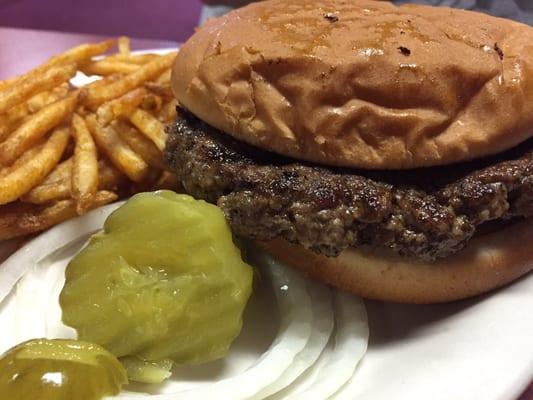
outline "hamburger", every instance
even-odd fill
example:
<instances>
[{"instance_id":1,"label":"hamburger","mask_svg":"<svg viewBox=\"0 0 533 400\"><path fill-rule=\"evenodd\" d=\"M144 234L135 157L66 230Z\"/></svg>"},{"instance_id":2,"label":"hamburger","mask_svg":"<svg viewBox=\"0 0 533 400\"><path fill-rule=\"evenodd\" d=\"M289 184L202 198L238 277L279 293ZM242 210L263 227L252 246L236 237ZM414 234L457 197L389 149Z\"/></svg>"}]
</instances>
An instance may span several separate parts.
<instances>
[{"instance_id":1,"label":"hamburger","mask_svg":"<svg viewBox=\"0 0 533 400\"><path fill-rule=\"evenodd\" d=\"M368 298L400 302L427 303L451 301L477 295L508 283L533 270L533 27L469 11L366 0L267 0L241 8L205 24L182 46L173 68L172 87L179 104L178 118L167 130L166 160L188 193L221 206L235 235L252 240L285 263L318 280Z\"/></svg>"}]
</instances>

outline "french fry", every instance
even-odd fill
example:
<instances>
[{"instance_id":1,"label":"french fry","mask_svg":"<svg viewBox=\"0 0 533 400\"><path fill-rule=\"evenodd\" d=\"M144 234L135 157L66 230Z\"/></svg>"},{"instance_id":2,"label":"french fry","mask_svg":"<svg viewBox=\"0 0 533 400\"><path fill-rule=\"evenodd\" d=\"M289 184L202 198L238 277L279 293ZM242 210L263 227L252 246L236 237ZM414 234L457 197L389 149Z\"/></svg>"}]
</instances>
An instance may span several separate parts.
<instances>
[{"instance_id":1,"label":"french fry","mask_svg":"<svg viewBox=\"0 0 533 400\"><path fill-rule=\"evenodd\" d=\"M167 189L176 190L180 185L178 178L175 174L169 171L162 171L162 172L153 188L151 189L158 190Z\"/></svg>"},{"instance_id":2,"label":"french fry","mask_svg":"<svg viewBox=\"0 0 533 400\"><path fill-rule=\"evenodd\" d=\"M138 155L123 141L115 130L110 126L105 127L98 122L94 114L90 114L86 119L91 133L98 147L105 153L112 163L130 179L135 182L140 182L146 177L150 169L147 163Z\"/></svg>"},{"instance_id":3,"label":"french fry","mask_svg":"<svg viewBox=\"0 0 533 400\"><path fill-rule=\"evenodd\" d=\"M151 166L160 169L167 169L162 158L162 154L151 140L147 138L135 128L123 121L117 120L119 121L114 121L112 125L119 134L122 139L129 145L131 149L135 152L145 161Z\"/></svg>"},{"instance_id":4,"label":"french fry","mask_svg":"<svg viewBox=\"0 0 533 400\"><path fill-rule=\"evenodd\" d=\"M79 65L84 63L93 57L104 53L110 50L114 46L115 42L114 40L108 40L97 43L91 44L83 44L73 48L61 54L55 56L51 58L39 68L45 68L56 65L62 65L72 63Z\"/></svg>"},{"instance_id":5,"label":"french fry","mask_svg":"<svg viewBox=\"0 0 533 400\"><path fill-rule=\"evenodd\" d=\"M175 98L174 97L172 90L169 85L156 83L154 82L146 82L144 85L148 90L164 99L165 100L167 101Z\"/></svg>"},{"instance_id":6,"label":"french fry","mask_svg":"<svg viewBox=\"0 0 533 400\"><path fill-rule=\"evenodd\" d=\"M161 56L155 54L144 54L134 55L128 54L130 55L120 54L115 54L105 58L114 61L119 61L131 64L143 65Z\"/></svg>"},{"instance_id":7,"label":"french fry","mask_svg":"<svg viewBox=\"0 0 533 400\"><path fill-rule=\"evenodd\" d=\"M71 177L72 168L73 162L73 158L71 157L66 160L58 164L45 178L40 185L54 183L66 180L70 181Z\"/></svg>"},{"instance_id":8,"label":"french fry","mask_svg":"<svg viewBox=\"0 0 533 400\"><path fill-rule=\"evenodd\" d=\"M165 55L151 54L131 55L129 39L121 36L118 40L118 53L95 60L91 58L110 50L116 41L107 41L95 44L82 45L58 55L23 75L0 82L0 240L34 233L116 199L141 191L180 187L176 175L166 169L162 155L166 137L162 124L174 119L176 115L176 101L170 88L171 68L176 52ZM69 80L78 70L100 78L79 88L73 88ZM63 125L72 119L71 126Z\"/></svg>"},{"instance_id":9,"label":"french fry","mask_svg":"<svg viewBox=\"0 0 533 400\"><path fill-rule=\"evenodd\" d=\"M79 89L80 91L79 100L82 105L78 107L76 111L81 115L86 116L89 112L85 104L85 99L89 90L98 90L103 87L113 82L118 81L123 76L119 74L114 74L112 75L105 76L100 79L94 81L89 84L84 86Z\"/></svg>"},{"instance_id":10,"label":"french fry","mask_svg":"<svg viewBox=\"0 0 533 400\"><path fill-rule=\"evenodd\" d=\"M23 102L38 93L49 90L72 78L76 72L76 68L75 64L70 64L53 67L41 73L27 76L15 85L11 85L7 89L0 91L0 113L4 113L14 106Z\"/></svg>"},{"instance_id":11,"label":"french fry","mask_svg":"<svg viewBox=\"0 0 533 400\"><path fill-rule=\"evenodd\" d=\"M140 68L140 66L136 64L127 63L116 60L112 60L105 59L92 62L80 67L80 69L84 74L89 75L99 75L104 76L114 74L128 74L134 72Z\"/></svg>"},{"instance_id":12,"label":"french fry","mask_svg":"<svg viewBox=\"0 0 533 400\"><path fill-rule=\"evenodd\" d=\"M72 196L76 202L76 211L81 215L90 206L92 199L98 188L98 163L96 146L86 124L84 119L75 113L72 118L73 134L75 141L75 146L73 158L71 186L71 192Z\"/></svg>"},{"instance_id":13,"label":"french fry","mask_svg":"<svg viewBox=\"0 0 533 400\"><path fill-rule=\"evenodd\" d=\"M24 103L11 108L6 114L0 115L0 142L2 141L22 123L28 116L30 112L26 103Z\"/></svg>"},{"instance_id":14,"label":"french fry","mask_svg":"<svg viewBox=\"0 0 533 400\"><path fill-rule=\"evenodd\" d=\"M167 135L166 135L163 124L149 113L143 110L137 108L129 115L129 119L133 125L137 127L142 133L152 141L161 152L164 150Z\"/></svg>"},{"instance_id":15,"label":"french fry","mask_svg":"<svg viewBox=\"0 0 533 400\"><path fill-rule=\"evenodd\" d=\"M0 240L5 240L26 235L44 230L52 226L76 216L76 205L73 199L59 201L52 205L43 207L28 204L18 203L4 210L0 210ZM96 208L114 201L119 197L115 193L107 191L98 191L94 197L89 209Z\"/></svg>"},{"instance_id":16,"label":"french fry","mask_svg":"<svg viewBox=\"0 0 533 400\"><path fill-rule=\"evenodd\" d=\"M40 110L13 132L8 137L3 143L0 143L0 163L4 165L9 165L18 157L32 146L50 130L58 125L73 112L77 102L78 92L74 92L67 97L47 106Z\"/></svg>"},{"instance_id":17,"label":"french fry","mask_svg":"<svg viewBox=\"0 0 533 400\"><path fill-rule=\"evenodd\" d=\"M46 184L41 184L37 186L25 195L20 198L23 202L35 204L45 204L49 203L53 201L62 200L70 198L71 190L71 184L70 180L63 180L59 181Z\"/></svg>"},{"instance_id":18,"label":"french fry","mask_svg":"<svg viewBox=\"0 0 533 400\"><path fill-rule=\"evenodd\" d=\"M126 193L127 196L130 196L140 192L145 192L154 190L154 188L160 175L160 170L152 169L150 171L143 181L139 182L131 182L129 186L129 192Z\"/></svg>"},{"instance_id":19,"label":"french fry","mask_svg":"<svg viewBox=\"0 0 533 400\"><path fill-rule=\"evenodd\" d=\"M159 120L164 123L169 123L175 120L177 116L177 112L176 109L177 105L177 101L178 100L174 99L163 105L162 109L159 114L158 117Z\"/></svg>"},{"instance_id":20,"label":"french fry","mask_svg":"<svg viewBox=\"0 0 533 400\"><path fill-rule=\"evenodd\" d=\"M137 87L142 85L147 80L156 76L171 66L175 57L176 53L169 53L169 54L162 56L151 61L132 73L117 81L96 90L93 88L88 88L85 100L86 104L90 107L95 108L109 100L121 96Z\"/></svg>"},{"instance_id":21,"label":"french fry","mask_svg":"<svg viewBox=\"0 0 533 400\"><path fill-rule=\"evenodd\" d=\"M5 113L0 115L0 124L4 124L11 123L19 121L28 116L31 112L27 103L23 103L11 108Z\"/></svg>"},{"instance_id":22,"label":"french fry","mask_svg":"<svg viewBox=\"0 0 533 400\"><path fill-rule=\"evenodd\" d=\"M72 181L71 176L72 158L60 164L47 177L44 181L21 198L23 202L35 204L45 204L54 201L67 199L71 197L71 186ZM123 183L125 176L107 162L101 159L98 164L98 189L116 191Z\"/></svg>"},{"instance_id":23,"label":"french fry","mask_svg":"<svg viewBox=\"0 0 533 400\"><path fill-rule=\"evenodd\" d=\"M116 191L124 182L126 178L124 174L119 171L112 165L104 159L100 159L99 162L99 190L107 190Z\"/></svg>"},{"instance_id":24,"label":"french fry","mask_svg":"<svg viewBox=\"0 0 533 400\"><path fill-rule=\"evenodd\" d=\"M68 142L70 135L68 128L61 128L54 131L46 143L42 145L34 157L24 164L19 166L0 178L0 204L5 204L16 200L21 196L28 192L35 186L44 179L44 178L58 163Z\"/></svg>"},{"instance_id":25,"label":"french fry","mask_svg":"<svg viewBox=\"0 0 533 400\"><path fill-rule=\"evenodd\" d=\"M129 56L131 52L130 45L130 40L127 36L122 36L118 38L118 44L119 54L126 56Z\"/></svg>"},{"instance_id":26,"label":"french fry","mask_svg":"<svg viewBox=\"0 0 533 400\"><path fill-rule=\"evenodd\" d=\"M141 104L140 103L140 108L151 113L155 115L159 113L162 108L163 104L163 99L160 97L152 93L149 93L148 95L144 97Z\"/></svg>"},{"instance_id":27,"label":"french fry","mask_svg":"<svg viewBox=\"0 0 533 400\"><path fill-rule=\"evenodd\" d=\"M5 113L0 115L0 142L23 123L27 121L32 113L35 113L45 106L54 102L66 96L70 87L68 83L65 83L49 91L40 93L34 96L25 102L13 107Z\"/></svg>"},{"instance_id":28,"label":"french fry","mask_svg":"<svg viewBox=\"0 0 533 400\"><path fill-rule=\"evenodd\" d=\"M42 146L44 143L44 139L41 139L39 143L24 153L11 165L7 167L0 168L0 177L6 176L23 166L35 157L37 153L41 150Z\"/></svg>"},{"instance_id":29,"label":"french fry","mask_svg":"<svg viewBox=\"0 0 533 400\"><path fill-rule=\"evenodd\" d=\"M81 91L80 96L81 100L84 100L86 95L86 91L91 90L98 90L109 84L117 81L122 78L122 75L118 74L113 74L111 75L105 76L100 79L94 81L84 86L80 89Z\"/></svg>"},{"instance_id":30,"label":"french fry","mask_svg":"<svg viewBox=\"0 0 533 400\"><path fill-rule=\"evenodd\" d=\"M112 120L126 115L130 113L142 103L143 99L147 94L147 91L142 86L131 91L120 97L103 104L97 109L98 122L106 126Z\"/></svg>"},{"instance_id":31,"label":"french fry","mask_svg":"<svg viewBox=\"0 0 533 400\"><path fill-rule=\"evenodd\" d=\"M69 83L66 82L62 84L49 91L42 92L30 98L27 102L27 106L30 113L34 113L45 107L45 106L54 102L64 97L68 94L70 87Z\"/></svg>"},{"instance_id":32,"label":"french fry","mask_svg":"<svg viewBox=\"0 0 533 400\"><path fill-rule=\"evenodd\" d=\"M70 198L71 188L71 175L73 162L73 158L71 157L56 166L45 178L42 182L20 198L24 202L35 204L44 204L52 201Z\"/></svg>"},{"instance_id":33,"label":"french fry","mask_svg":"<svg viewBox=\"0 0 533 400\"><path fill-rule=\"evenodd\" d=\"M7 79L5 80L0 80L0 90L4 90L5 89L9 86L10 82L9 81L11 80Z\"/></svg>"},{"instance_id":34,"label":"french fry","mask_svg":"<svg viewBox=\"0 0 533 400\"><path fill-rule=\"evenodd\" d=\"M6 120L0 120L0 142L2 142L12 131L16 129L17 125L16 122L14 122Z\"/></svg>"},{"instance_id":35,"label":"french fry","mask_svg":"<svg viewBox=\"0 0 533 400\"><path fill-rule=\"evenodd\" d=\"M161 85L169 85L171 80L171 75L172 71L169 67L169 69L165 70L155 81L156 84Z\"/></svg>"}]
</instances>

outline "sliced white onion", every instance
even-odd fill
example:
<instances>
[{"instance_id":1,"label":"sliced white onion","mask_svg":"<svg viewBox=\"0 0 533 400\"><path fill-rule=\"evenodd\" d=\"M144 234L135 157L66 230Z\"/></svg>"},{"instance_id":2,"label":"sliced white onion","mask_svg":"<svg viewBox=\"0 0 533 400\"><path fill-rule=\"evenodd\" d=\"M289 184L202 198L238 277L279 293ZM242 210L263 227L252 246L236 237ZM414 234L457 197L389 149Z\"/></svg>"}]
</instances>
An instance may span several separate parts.
<instances>
[{"instance_id":1,"label":"sliced white onion","mask_svg":"<svg viewBox=\"0 0 533 400\"><path fill-rule=\"evenodd\" d=\"M262 257L257 259L268 266L267 270L271 276L281 317L279 333L271 346L259 359L255 364L239 375L193 389L172 393L149 396L153 400L169 400L174 399L187 400L200 399L205 400L226 398L234 400L245 399L250 399L260 390L275 382L292 363L295 358L308 342L311 335L312 314L311 300L307 291L305 281L295 272L287 269L275 262L270 258ZM117 397L123 400L128 399L128 394L122 394Z\"/></svg>"},{"instance_id":2,"label":"sliced white onion","mask_svg":"<svg viewBox=\"0 0 533 400\"><path fill-rule=\"evenodd\" d=\"M355 372L357 366L367 350L369 333L366 310L364 303L360 298L337 290L334 301L335 307L336 331L333 350L328 355L327 361L320 369L313 383L304 390L293 394L295 395L284 397L288 400L328 399L338 391L348 382Z\"/></svg>"},{"instance_id":3,"label":"sliced white onion","mask_svg":"<svg viewBox=\"0 0 533 400\"><path fill-rule=\"evenodd\" d=\"M267 397L289 399L326 399L339 390L352 375L367 346L368 330L364 305L357 297L335 292L332 307L332 291L325 286L310 282L265 254L257 251L254 260L271 278L280 315L280 328L271 346L249 367L221 380L198 382L191 387L171 382L161 386L162 392L151 394L135 392L123 392L117 397L121 399L181 400L186 399L215 399L226 398L248 400L257 400ZM101 208L81 217L55 227L31 242L0 266L0 322L3 333L0 343L0 350L4 350L23 340L36 337L74 337L75 332L62 324L58 297L64 282L64 271L68 261L91 234L101 228L108 215L121 204L115 204ZM335 337L331 337L335 320ZM16 292L12 288L19 281Z\"/></svg>"},{"instance_id":4,"label":"sliced white onion","mask_svg":"<svg viewBox=\"0 0 533 400\"><path fill-rule=\"evenodd\" d=\"M31 241L10 257L3 263L1 268L0 291L0 304L10 294L14 286L25 273L33 268L38 264L40 260L67 246L72 242L83 236L102 228L103 223L110 213L123 203L115 203L110 205L96 209L81 217L75 218L52 228L44 234Z\"/></svg>"},{"instance_id":5,"label":"sliced white onion","mask_svg":"<svg viewBox=\"0 0 533 400\"><path fill-rule=\"evenodd\" d=\"M277 381L255 394L251 399L258 400L263 399L289 386L305 371L313 365L319 357L328 343L334 327L334 323L331 290L323 285L308 281L307 286L311 297L313 314L313 324L310 338L304 349L297 355L290 367L281 375Z\"/></svg>"}]
</instances>

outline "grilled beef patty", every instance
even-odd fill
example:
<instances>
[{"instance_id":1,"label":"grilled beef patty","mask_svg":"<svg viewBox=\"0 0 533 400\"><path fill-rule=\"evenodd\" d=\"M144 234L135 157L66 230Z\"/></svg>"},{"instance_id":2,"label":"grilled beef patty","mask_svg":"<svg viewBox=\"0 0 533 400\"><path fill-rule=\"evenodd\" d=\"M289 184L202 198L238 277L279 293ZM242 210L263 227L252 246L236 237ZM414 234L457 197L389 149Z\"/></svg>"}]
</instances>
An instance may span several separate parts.
<instances>
[{"instance_id":1,"label":"grilled beef patty","mask_svg":"<svg viewBox=\"0 0 533 400\"><path fill-rule=\"evenodd\" d=\"M490 159L450 166L408 171L366 171L319 167L269 153L240 142L204 123L185 111L179 110L179 116L175 123L167 128L169 136L165 153L167 163L177 174L187 192L196 197L218 204L223 210L234 233L245 238L264 240L280 237L327 256L336 256L344 249L364 244L389 248L400 254L427 260L448 256L460 250L474 234L477 226L487 221L533 216L533 140L529 141L511 151Z\"/></svg>"}]
</instances>

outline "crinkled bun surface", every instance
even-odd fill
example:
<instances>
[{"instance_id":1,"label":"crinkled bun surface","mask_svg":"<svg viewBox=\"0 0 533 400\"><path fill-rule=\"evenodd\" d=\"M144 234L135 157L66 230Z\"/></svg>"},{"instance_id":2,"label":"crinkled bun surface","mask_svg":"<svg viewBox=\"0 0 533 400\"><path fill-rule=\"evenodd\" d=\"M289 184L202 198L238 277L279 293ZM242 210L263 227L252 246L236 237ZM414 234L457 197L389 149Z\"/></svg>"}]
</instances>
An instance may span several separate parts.
<instances>
[{"instance_id":1,"label":"crinkled bun surface","mask_svg":"<svg viewBox=\"0 0 533 400\"><path fill-rule=\"evenodd\" d=\"M285 263L300 270L310 277L320 281L367 298L404 303L435 303L452 301L475 296L505 285L533 270L533 253L529 244L533 242L533 221L531 218L513 224L507 227L472 239L465 249L453 256L430 263L422 261L406 259L394 254L384 252L380 249L362 248L346 250L339 257L331 258L319 255L280 239L258 243L261 247Z\"/></svg>"},{"instance_id":2,"label":"crinkled bun surface","mask_svg":"<svg viewBox=\"0 0 533 400\"><path fill-rule=\"evenodd\" d=\"M173 74L173 88L179 103L205 122L239 139L262 148L298 159L329 165L375 169L397 169L441 165L493 154L514 146L533 135L533 28L507 20L467 11L416 5L397 6L385 1L357 0L268 0L255 3L208 22L185 43L178 55Z\"/></svg>"}]
</instances>

